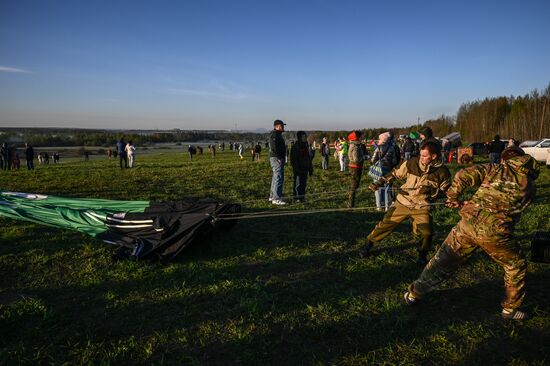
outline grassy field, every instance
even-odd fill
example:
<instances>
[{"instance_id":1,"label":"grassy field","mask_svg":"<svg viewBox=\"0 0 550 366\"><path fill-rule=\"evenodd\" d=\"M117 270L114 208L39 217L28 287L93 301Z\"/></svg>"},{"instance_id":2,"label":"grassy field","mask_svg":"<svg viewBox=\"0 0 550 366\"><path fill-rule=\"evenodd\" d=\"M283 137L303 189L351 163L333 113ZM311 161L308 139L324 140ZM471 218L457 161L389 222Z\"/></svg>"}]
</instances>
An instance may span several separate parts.
<instances>
[{"instance_id":1,"label":"grassy field","mask_svg":"<svg viewBox=\"0 0 550 366\"><path fill-rule=\"evenodd\" d=\"M0 218L0 364L207 364L211 365L316 364L426 364L541 365L550 363L550 266L530 262L526 306L534 318L520 324L500 319L500 300L503 294L501 269L484 254L478 251L450 282L415 308L406 307L401 297L409 282L420 274L408 223L384 241L371 259L360 259L358 253L367 235L383 214L370 210L242 220L229 233L217 234L183 253L178 260L165 266L146 262L112 261L113 248L83 234ZM205 154L190 162L186 154L168 152L137 156L135 169L120 171L115 160L97 159L37 167L35 171L0 172L0 189L74 197L147 200L175 200L190 197L212 197L243 204L245 211L273 209L267 201L271 172L265 157L262 162L240 161L234 152L218 153L215 159ZM309 202L288 207L293 209L344 208L348 176L337 171L334 159L328 172L317 169L308 187ZM544 168L538 182L538 198L523 216L516 229L523 249L528 249L530 235L539 230L550 231L550 170ZM441 207L435 210L436 244L440 243L459 218L456 211ZM363 188L358 197L358 206L373 207L373 194ZM287 176L284 192L290 193L291 183ZM365 176L362 187L369 183ZM317 156L315 166L321 166Z\"/></svg>"}]
</instances>

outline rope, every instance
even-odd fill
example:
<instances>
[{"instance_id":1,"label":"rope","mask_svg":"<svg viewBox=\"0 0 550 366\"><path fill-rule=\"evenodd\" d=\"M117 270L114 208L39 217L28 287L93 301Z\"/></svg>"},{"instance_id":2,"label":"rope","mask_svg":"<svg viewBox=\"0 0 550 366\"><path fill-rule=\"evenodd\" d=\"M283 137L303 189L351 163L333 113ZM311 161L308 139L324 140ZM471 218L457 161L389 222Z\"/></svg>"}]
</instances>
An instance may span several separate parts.
<instances>
[{"instance_id":1,"label":"rope","mask_svg":"<svg viewBox=\"0 0 550 366\"><path fill-rule=\"evenodd\" d=\"M372 210L378 208L375 206L364 206L366 207L342 208L316 209L310 210L279 210L276 212L272 212L276 210L274 210L251 213L239 213L221 214L216 216L217 219L222 220L253 219L256 218L261 218L285 216L302 215L321 213L339 212L346 211L346 212L353 211L361 211ZM432 206L436 206L443 205L446 203L441 202L437 203L424 204L420 207ZM405 206L413 209L415 206Z\"/></svg>"}]
</instances>

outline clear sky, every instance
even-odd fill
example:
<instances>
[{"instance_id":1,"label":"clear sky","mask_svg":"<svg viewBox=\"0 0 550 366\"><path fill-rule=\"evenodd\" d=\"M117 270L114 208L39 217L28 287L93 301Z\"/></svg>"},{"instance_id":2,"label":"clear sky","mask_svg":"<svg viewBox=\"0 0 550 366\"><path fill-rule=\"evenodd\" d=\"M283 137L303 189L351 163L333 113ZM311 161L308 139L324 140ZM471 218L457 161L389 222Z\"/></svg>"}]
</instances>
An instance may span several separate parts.
<instances>
[{"instance_id":1,"label":"clear sky","mask_svg":"<svg viewBox=\"0 0 550 366\"><path fill-rule=\"evenodd\" d=\"M462 103L486 97L505 95L523 95L535 88L542 89L550 82L550 1L441 1L298 1L229 1L190 0L168 1L0 0L0 127L34 126L98 128L131 128L234 129L271 128L274 118L284 119L290 129L342 129L404 126L443 115L454 115Z\"/></svg>"}]
</instances>

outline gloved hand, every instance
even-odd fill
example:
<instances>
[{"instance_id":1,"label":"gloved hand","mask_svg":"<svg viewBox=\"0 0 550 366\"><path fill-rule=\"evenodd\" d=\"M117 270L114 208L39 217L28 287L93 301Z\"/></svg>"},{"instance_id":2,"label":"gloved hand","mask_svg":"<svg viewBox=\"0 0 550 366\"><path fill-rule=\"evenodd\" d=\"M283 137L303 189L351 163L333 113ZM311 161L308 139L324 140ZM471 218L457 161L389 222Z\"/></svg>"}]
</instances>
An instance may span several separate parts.
<instances>
[{"instance_id":1,"label":"gloved hand","mask_svg":"<svg viewBox=\"0 0 550 366\"><path fill-rule=\"evenodd\" d=\"M432 188L428 186L423 186L418 189L418 194L425 195L431 195L432 193Z\"/></svg>"},{"instance_id":2,"label":"gloved hand","mask_svg":"<svg viewBox=\"0 0 550 366\"><path fill-rule=\"evenodd\" d=\"M454 199L448 198L445 203L445 206L451 208L459 208L463 207L464 203L461 201L457 199Z\"/></svg>"}]
</instances>

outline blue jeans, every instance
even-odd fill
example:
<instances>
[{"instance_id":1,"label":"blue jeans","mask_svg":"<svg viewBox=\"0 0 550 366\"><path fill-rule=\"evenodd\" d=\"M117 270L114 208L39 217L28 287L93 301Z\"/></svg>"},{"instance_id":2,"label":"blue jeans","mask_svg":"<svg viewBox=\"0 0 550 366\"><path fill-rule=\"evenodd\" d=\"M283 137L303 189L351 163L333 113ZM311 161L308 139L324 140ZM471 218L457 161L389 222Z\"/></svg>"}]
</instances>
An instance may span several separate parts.
<instances>
[{"instance_id":1,"label":"blue jeans","mask_svg":"<svg viewBox=\"0 0 550 366\"><path fill-rule=\"evenodd\" d=\"M384 185L376 191L375 190L376 207L379 208L386 208L386 209L390 207L392 203L392 198L390 188L392 187L389 185Z\"/></svg>"},{"instance_id":2,"label":"blue jeans","mask_svg":"<svg viewBox=\"0 0 550 366\"><path fill-rule=\"evenodd\" d=\"M270 162L272 169L273 174L272 176L272 180L270 194L270 198L274 200L281 200L283 195L284 173L284 160L274 157L270 157Z\"/></svg>"},{"instance_id":3,"label":"blue jeans","mask_svg":"<svg viewBox=\"0 0 550 366\"><path fill-rule=\"evenodd\" d=\"M296 200L304 200L305 198L308 174L307 173L303 174L298 174L294 173L293 192L295 201Z\"/></svg>"},{"instance_id":4,"label":"blue jeans","mask_svg":"<svg viewBox=\"0 0 550 366\"><path fill-rule=\"evenodd\" d=\"M322 156L322 168L323 170L327 170L328 168L329 158L328 154L327 156Z\"/></svg>"},{"instance_id":5,"label":"blue jeans","mask_svg":"<svg viewBox=\"0 0 550 366\"><path fill-rule=\"evenodd\" d=\"M34 167L33 160L26 160L27 169L30 170L34 170Z\"/></svg>"}]
</instances>

